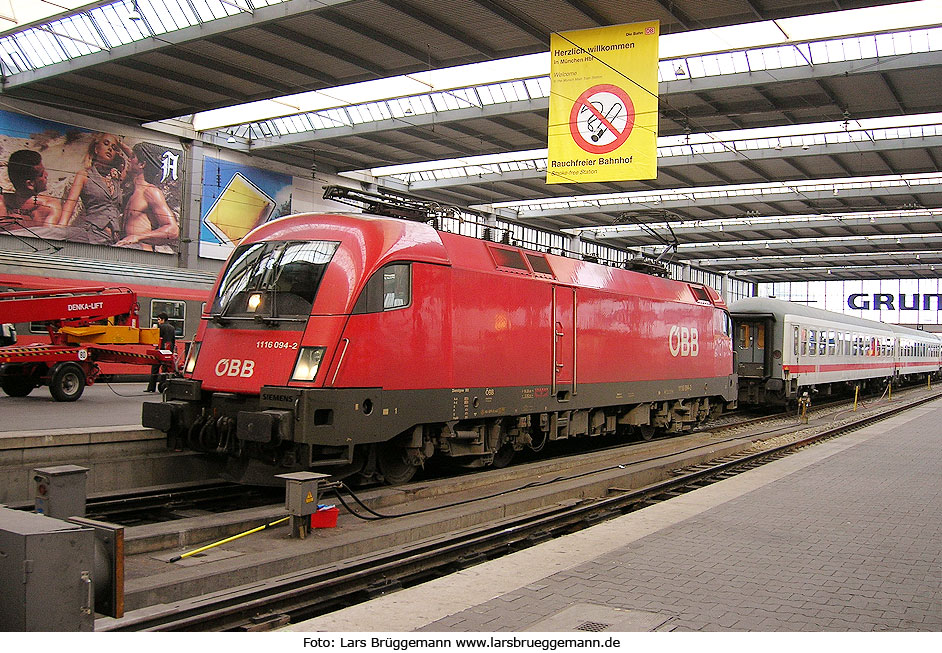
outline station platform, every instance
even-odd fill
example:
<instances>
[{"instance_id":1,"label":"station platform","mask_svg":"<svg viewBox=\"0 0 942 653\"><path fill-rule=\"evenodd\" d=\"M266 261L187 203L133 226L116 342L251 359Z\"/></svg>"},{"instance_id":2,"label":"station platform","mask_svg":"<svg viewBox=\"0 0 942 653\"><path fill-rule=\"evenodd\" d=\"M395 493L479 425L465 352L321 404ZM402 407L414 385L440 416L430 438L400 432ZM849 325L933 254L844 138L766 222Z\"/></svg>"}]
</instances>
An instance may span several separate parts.
<instances>
[{"instance_id":1,"label":"station platform","mask_svg":"<svg viewBox=\"0 0 942 653\"><path fill-rule=\"evenodd\" d=\"M942 631L942 487L939 463L942 458L942 399L737 476L578 532L412 588L290 626L284 630L315 632L455 632L812 631Z\"/></svg>"},{"instance_id":2,"label":"station platform","mask_svg":"<svg viewBox=\"0 0 942 653\"><path fill-rule=\"evenodd\" d=\"M168 452L165 433L141 426L141 405L146 401L159 401L161 394L145 393L146 383L100 383L86 388L81 398L74 402L56 402L45 388L37 388L27 397L0 396L0 504L17 505L31 502L33 489L32 469L67 464L89 467L87 490L90 496L175 483L206 480L218 476L218 469L211 468L194 452Z\"/></svg>"}]
</instances>

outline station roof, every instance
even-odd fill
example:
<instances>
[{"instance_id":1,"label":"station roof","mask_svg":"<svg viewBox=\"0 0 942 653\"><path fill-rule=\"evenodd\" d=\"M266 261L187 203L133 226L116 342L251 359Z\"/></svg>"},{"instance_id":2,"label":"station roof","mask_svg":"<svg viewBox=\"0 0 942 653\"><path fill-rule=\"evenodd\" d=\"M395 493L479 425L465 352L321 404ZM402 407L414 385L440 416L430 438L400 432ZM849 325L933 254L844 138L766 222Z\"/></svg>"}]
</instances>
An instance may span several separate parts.
<instances>
[{"instance_id":1,"label":"station roof","mask_svg":"<svg viewBox=\"0 0 942 653\"><path fill-rule=\"evenodd\" d=\"M137 125L170 119L167 129L294 166L343 173L442 202L474 206L538 226L582 230L616 245L655 248L660 235L673 231L681 245L674 257L753 281L935 277L942 258L939 212L942 207L942 26L932 25L847 36L663 58L660 63L659 167L657 179L603 184L544 184L549 83L544 74L309 110L287 108L281 115L194 131L193 114L245 102L270 100L318 89L548 51L551 32L660 19L662 37L712 28L895 3L863 0L688 0L627 2L602 0L113 0L93 4L0 35L4 95Z\"/></svg>"}]
</instances>

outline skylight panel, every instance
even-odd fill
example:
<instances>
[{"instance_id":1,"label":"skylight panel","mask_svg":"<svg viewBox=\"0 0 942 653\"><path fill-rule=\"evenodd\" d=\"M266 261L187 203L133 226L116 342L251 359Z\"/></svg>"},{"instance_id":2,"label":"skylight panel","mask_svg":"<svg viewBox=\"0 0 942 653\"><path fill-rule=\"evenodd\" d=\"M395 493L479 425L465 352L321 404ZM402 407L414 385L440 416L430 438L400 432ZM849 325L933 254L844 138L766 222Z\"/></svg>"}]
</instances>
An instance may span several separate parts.
<instances>
[{"instance_id":1,"label":"skylight panel","mask_svg":"<svg viewBox=\"0 0 942 653\"><path fill-rule=\"evenodd\" d=\"M132 40L125 26L125 22L131 22L124 19L120 18L114 7L109 5L96 9L92 14L98 27L106 40L112 47L118 45L130 42Z\"/></svg>"},{"instance_id":2,"label":"skylight panel","mask_svg":"<svg viewBox=\"0 0 942 653\"><path fill-rule=\"evenodd\" d=\"M548 82L548 78L532 78L524 80L524 83L527 93L531 99L545 97L549 97ZM544 92L544 86L541 82L546 79L546 89Z\"/></svg>"},{"instance_id":3,"label":"skylight panel","mask_svg":"<svg viewBox=\"0 0 942 653\"><path fill-rule=\"evenodd\" d=\"M41 66L49 65L61 60L58 56L54 57L50 54L58 49L53 36L47 32L36 30L31 31L17 35L17 43L22 50L32 53L31 60Z\"/></svg>"},{"instance_id":4,"label":"skylight panel","mask_svg":"<svg viewBox=\"0 0 942 653\"><path fill-rule=\"evenodd\" d=\"M195 16L190 8L184 3L174 2L172 10L169 2L148 3L164 31L171 31L189 26L196 23Z\"/></svg>"},{"instance_id":5,"label":"skylight panel","mask_svg":"<svg viewBox=\"0 0 942 653\"><path fill-rule=\"evenodd\" d=\"M490 86L483 86L478 88L478 96L480 100L482 105L489 105L493 104L497 102L492 93Z\"/></svg>"},{"instance_id":6,"label":"skylight panel","mask_svg":"<svg viewBox=\"0 0 942 653\"><path fill-rule=\"evenodd\" d=\"M359 124L370 121L371 119L368 115L364 115L363 108L358 106L351 106L346 108L347 111L353 124Z\"/></svg>"}]
</instances>

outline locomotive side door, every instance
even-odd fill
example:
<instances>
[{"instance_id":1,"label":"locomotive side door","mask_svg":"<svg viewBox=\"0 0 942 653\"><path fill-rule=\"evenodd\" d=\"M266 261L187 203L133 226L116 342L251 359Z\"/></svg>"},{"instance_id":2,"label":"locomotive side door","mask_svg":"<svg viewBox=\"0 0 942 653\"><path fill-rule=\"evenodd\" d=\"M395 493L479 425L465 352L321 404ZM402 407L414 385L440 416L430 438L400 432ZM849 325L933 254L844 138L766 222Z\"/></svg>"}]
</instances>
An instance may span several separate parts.
<instances>
[{"instance_id":1,"label":"locomotive side door","mask_svg":"<svg viewBox=\"0 0 942 653\"><path fill-rule=\"evenodd\" d=\"M576 391L576 292L574 288L554 285L552 306L553 322L552 348L553 356L553 394L560 400L568 400Z\"/></svg>"}]
</instances>

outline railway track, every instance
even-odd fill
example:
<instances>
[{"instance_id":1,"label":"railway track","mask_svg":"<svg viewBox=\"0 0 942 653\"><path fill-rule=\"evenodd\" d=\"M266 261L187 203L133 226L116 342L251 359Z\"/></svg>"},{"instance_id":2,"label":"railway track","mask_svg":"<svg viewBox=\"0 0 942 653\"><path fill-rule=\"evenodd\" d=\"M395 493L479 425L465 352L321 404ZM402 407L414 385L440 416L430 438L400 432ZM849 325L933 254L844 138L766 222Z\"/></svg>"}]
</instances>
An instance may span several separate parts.
<instances>
[{"instance_id":1,"label":"railway track","mask_svg":"<svg viewBox=\"0 0 942 653\"><path fill-rule=\"evenodd\" d=\"M265 630L305 619L443 574L577 530L730 477L789 454L794 451L863 427L942 396L933 394L877 414L846 422L838 426L806 428L817 432L789 436L790 442L682 469L671 478L632 491L610 487L607 496L590 500L570 500L504 520L314 569L306 570L246 586L178 602L159 609L151 608L115 621L102 620L96 629L111 631L184 631Z\"/></svg>"}]
</instances>

